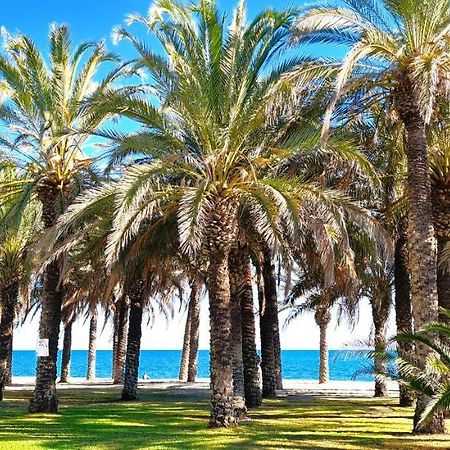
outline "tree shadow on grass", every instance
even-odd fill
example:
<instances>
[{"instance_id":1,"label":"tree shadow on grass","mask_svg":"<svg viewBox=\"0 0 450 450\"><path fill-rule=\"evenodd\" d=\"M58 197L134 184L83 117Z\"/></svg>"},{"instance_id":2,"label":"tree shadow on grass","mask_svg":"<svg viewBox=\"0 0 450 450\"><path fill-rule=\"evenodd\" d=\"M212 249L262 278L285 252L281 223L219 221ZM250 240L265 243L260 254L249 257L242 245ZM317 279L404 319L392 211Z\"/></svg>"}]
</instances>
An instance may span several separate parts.
<instances>
[{"instance_id":1,"label":"tree shadow on grass","mask_svg":"<svg viewBox=\"0 0 450 450\"><path fill-rule=\"evenodd\" d=\"M404 417L400 416L394 400L358 399L335 400L315 398L310 401L272 400L265 403L264 407L250 411L251 421L236 428L226 429L208 429L208 392L189 394L180 389L173 391L141 390L141 400L134 402L118 402L120 388L100 390L68 389L60 392L61 409L59 415L27 415L26 408L28 395L20 392L0 407L0 449L84 449L132 450L141 449L266 449L299 449L368 450L375 449L402 450L450 448L450 436L428 437L410 435L412 409L406 409Z\"/></svg>"}]
</instances>

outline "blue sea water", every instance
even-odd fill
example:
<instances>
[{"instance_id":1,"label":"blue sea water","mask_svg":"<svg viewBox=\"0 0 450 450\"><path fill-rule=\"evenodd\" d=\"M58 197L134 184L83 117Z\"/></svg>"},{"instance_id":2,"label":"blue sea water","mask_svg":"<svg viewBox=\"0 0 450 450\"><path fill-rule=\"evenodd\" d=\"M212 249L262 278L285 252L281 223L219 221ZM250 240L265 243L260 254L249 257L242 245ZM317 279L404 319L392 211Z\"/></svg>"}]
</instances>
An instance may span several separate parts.
<instances>
[{"instance_id":1,"label":"blue sea water","mask_svg":"<svg viewBox=\"0 0 450 450\"><path fill-rule=\"evenodd\" d=\"M176 379L178 374L181 351L177 350L143 350L141 353L139 373L141 379L145 373L152 379ZM282 361L283 379L318 379L319 354L318 350L282 350ZM329 352L330 372L330 380L351 380L354 374L364 366L368 365L368 360L361 354L340 350L333 350ZM26 351L14 350L13 355L13 376L35 376L36 359L34 351ZM112 351L108 350L97 350L96 374L97 378L111 378L112 364ZM82 350L72 350L71 377L85 377L87 365L87 350ZM199 354L198 377L203 378L209 377L209 350L200 350ZM358 376L357 380L370 381L371 376Z\"/></svg>"}]
</instances>

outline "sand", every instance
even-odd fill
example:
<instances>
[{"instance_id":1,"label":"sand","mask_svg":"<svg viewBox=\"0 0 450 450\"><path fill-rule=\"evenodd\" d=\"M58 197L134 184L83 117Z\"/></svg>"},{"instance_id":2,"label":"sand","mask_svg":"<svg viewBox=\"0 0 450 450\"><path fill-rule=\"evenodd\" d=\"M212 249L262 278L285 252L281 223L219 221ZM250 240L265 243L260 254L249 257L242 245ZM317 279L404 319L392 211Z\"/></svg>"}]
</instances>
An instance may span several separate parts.
<instances>
[{"instance_id":1,"label":"sand","mask_svg":"<svg viewBox=\"0 0 450 450\"><path fill-rule=\"evenodd\" d=\"M283 380L283 390L278 394L282 395L321 395L333 397L368 397L373 396L374 388L374 382L360 381L331 381L325 384L320 384L314 380ZM191 391L206 390L209 388L209 380L204 378L194 383L189 383L176 380L163 379L155 380L139 380L139 389L168 390L187 390ZM71 378L70 383L58 384L58 389L71 389L75 388L92 389L107 389L115 387L110 379L99 379L88 381L82 378ZM8 390L32 390L34 387L34 377L13 377L13 381L12 385L7 387ZM388 395L394 397L398 395L398 385L394 382L388 382Z\"/></svg>"}]
</instances>

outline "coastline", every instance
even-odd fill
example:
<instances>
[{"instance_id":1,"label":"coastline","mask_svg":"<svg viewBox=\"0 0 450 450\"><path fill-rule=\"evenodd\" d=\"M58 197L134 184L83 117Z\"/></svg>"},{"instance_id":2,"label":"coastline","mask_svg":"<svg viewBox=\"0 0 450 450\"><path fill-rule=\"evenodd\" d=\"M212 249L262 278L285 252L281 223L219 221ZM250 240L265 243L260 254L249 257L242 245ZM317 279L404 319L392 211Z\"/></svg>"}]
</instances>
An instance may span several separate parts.
<instances>
[{"instance_id":1,"label":"coastline","mask_svg":"<svg viewBox=\"0 0 450 450\"><path fill-rule=\"evenodd\" d=\"M295 395L299 394L308 395L320 395L338 397L372 397L374 389L374 381L353 381L333 380L325 384L319 384L317 380L283 379L283 386L284 389L280 391L280 395ZM189 383L173 379L163 379L139 380L139 389L162 390L205 390L209 389L209 378L200 378L194 383ZM70 383L57 384L57 389L116 389L121 385L114 385L111 379L103 378L88 381L83 378L74 378L70 378ZM12 381L12 385L8 386L6 390L33 390L35 377L13 377ZM394 397L398 395L398 383L391 381L387 382L389 396Z\"/></svg>"}]
</instances>

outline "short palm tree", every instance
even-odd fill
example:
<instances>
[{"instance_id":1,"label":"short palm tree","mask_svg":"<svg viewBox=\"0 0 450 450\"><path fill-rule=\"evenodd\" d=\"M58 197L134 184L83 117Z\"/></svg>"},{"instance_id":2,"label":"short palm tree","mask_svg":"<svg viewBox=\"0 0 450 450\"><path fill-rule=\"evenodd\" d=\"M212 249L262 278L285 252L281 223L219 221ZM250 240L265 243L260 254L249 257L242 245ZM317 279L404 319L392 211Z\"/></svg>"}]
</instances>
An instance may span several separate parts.
<instances>
[{"instance_id":1,"label":"short palm tree","mask_svg":"<svg viewBox=\"0 0 450 450\"><path fill-rule=\"evenodd\" d=\"M425 424L431 420L437 415L444 416L443 412L450 410L450 385L449 381L450 371L450 355L447 341L450 337L450 327L448 323L450 316L450 310L440 309L441 316L445 318L445 322L432 322L426 325L412 333L399 333L391 339L391 343L398 345L401 342L408 342L417 345L423 345L430 349L430 355L424 367L416 358L398 356L395 351L379 352L378 357L383 358L388 367L388 371L376 372L376 376L383 380L387 378L396 380L410 389L426 396L428 400L422 413L414 418L416 422Z\"/></svg>"},{"instance_id":2,"label":"short palm tree","mask_svg":"<svg viewBox=\"0 0 450 450\"><path fill-rule=\"evenodd\" d=\"M94 76L97 70L107 62L117 60L106 49L103 43L97 44L88 42L72 48L68 26L52 26L49 35L49 59L41 54L32 40L23 35L6 36L4 55L0 56L0 91L5 100L0 106L0 121L5 130L0 142L8 159L14 159L26 175L20 183L15 183L14 188L22 193L8 215L18 216L30 201L38 200L42 206L42 219L44 228L50 228L90 174L88 167L92 161L85 153L89 146L89 131L96 128L109 116L93 108L91 100L103 92L110 89L119 72L115 70L98 82L94 82ZM63 294L60 288L59 277L61 261L53 261L43 273L43 300L39 335L41 339L48 339L49 355L38 358L36 385L34 395L30 405L30 412L57 412L57 402L55 384L58 341L61 305ZM10 185L4 182L0 186L0 198L3 204Z\"/></svg>"},{"instance_id":3,"label":"short palm tree","mask_svg":"<svg viewBox=\"0 0 450 450\"><path fill-rule=\"evenodd\" d=\"M322 61L315 61L299 70L297 77L303 84L307 78L328 75L336 69L335 89L324 120L323 137L325 141L333 113L338 103L344 99L358 115L376 101L382 102L386 110L393 109L400 119L406 131L406 142L405 147L408 161L409 225L411 289L415 321L419 327L437 318L436 250L432 218L431 187L427 161L428 151L425 133L427 125L432 121L437 98L440 94L447 95L447 81L449 73L449 35L448 19L450 12L450 4L445 0L386 0L375 2L368 0L351 0L340 6L309 6L295 23L294 30L298 43L330 43L350 46L342 62L335 61L332 67ZM442 421L430 421L425 429L415 423L415 431L441 431L445 428ZM428 348L419 345L418 352L424 365L428 352ZM423 410L427 400L421 397L417 404L417 411Z\"/></svg>"}]
</instances>

